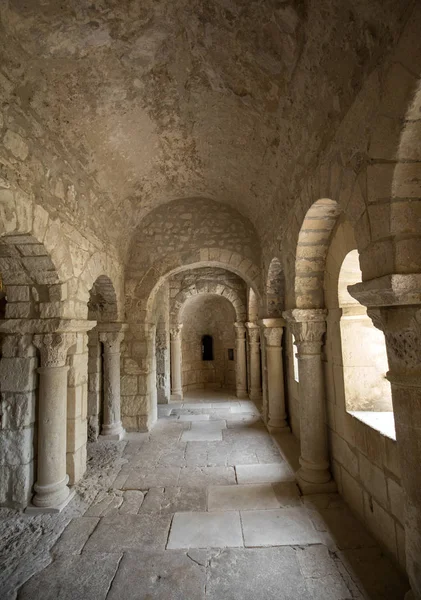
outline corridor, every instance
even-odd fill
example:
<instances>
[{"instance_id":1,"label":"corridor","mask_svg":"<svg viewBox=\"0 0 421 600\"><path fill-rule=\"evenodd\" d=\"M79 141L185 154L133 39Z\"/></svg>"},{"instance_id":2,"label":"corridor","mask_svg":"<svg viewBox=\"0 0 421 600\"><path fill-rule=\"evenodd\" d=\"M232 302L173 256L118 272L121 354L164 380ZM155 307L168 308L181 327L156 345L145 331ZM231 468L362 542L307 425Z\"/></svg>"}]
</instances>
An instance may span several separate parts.
<instances>
[{"instance_id":1,"label":"corridor","mask_svg":"<svg viewBox=\"0 0 421 600\"><path fill-rule=\"evenodd\" d=\"M194 392L182 402L159 406L159 421L150 433L128 434L123 442L99 442L91 444L88 474L78 486L75 498L62 514L31 517L3 508L0 598L6 600L201 600L205 598L213 600L294 600L298 599L327 600L394 600L402 597L409 586L336 494L300 497L292 469L296 461L294 438L286 433L277 440L288 459L284 458L273 438L267 432L253 403L213 392Z\"/></svg>"}]
</instances>

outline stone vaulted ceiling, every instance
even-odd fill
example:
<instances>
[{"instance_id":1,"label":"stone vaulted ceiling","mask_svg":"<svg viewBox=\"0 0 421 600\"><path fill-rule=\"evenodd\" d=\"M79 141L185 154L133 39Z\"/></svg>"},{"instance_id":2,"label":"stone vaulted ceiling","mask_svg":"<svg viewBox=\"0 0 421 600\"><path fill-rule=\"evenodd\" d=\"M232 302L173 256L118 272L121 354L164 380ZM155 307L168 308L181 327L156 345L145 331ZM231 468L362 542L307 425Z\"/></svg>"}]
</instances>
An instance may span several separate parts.
<instances>
[{"instance_id":1,"label":"stone vaulted ceiling","mask_svg":"<svg viewBox=\"0 0 421 600\"><path fill-rule=\"evenodd\" d=\"M34 111L48 131L63 143L85 174L98 184L104 198L101 213L113 215L114 239L127 246L130 234L146 213L159 204L180 197L204 196L228 203L250 218L262 235L282 202L286 208L294 199L305 170L316 164L318 153L328 144L368 73L396 39L402 25L400 20L409 2L390 0L294 0L131 0L3 0L0 10L5 63L16 84L14 99L24 110ZM10 58L18 48L19 64Z\"/></svg>"}]
</instances>

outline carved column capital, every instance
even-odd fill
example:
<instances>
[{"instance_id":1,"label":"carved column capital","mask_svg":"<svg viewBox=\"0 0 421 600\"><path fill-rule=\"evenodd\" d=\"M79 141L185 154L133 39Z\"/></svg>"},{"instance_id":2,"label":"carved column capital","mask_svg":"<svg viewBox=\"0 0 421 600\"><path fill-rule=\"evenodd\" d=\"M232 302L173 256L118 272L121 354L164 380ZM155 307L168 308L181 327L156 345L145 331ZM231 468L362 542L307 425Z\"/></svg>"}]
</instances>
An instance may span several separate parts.
<instances>
[{"instance_id":1,"label":"carved column capital","mask_svg":"<svg viewBox=\"0 0 421 600\"><path fill-rule=\"evenodd\" d=\"M112 331L105 332L104 330L99 333L99 339L103 344L104 352L112 354L116 354L120 353L120 345L124 338L124 332Z\"/></svg>"},{"instance_id":2,"label":"carved column capital","mask_svg":"<svg viewBox=\"0 0 421 600\"><path fill-rule=\"evenodd\" d=\"M294 309L283 313L284 318L286 319L293 334L298 351L298 355L313 354L320 353L323 339L326 329L327 310L323 309Z\"/></svg>"},{"instance_id":3,"label":"carved column capital","mask_svg":"<svg viewBox=\"0 0 421 600\"><path fill-rule=\"evenodd\" d=\"M384 333L386 342L389 366L387 377L391 383L411 385L421 388L421 305L414 306L396 306L376 308L369 308L367 312L376 327Z\"/></svg>"},{"instance_id":4,"label":"carved column capital","mask_svg":"<svg viewBox=\"0 0 421 600\"><path fill-rule=\"evenodd\" d=\"M246 322L245 325L247 329L249 342L251 344L259 344L260 342L260 331L259 327L256 323L250 322Z\"/></svg>"},{"instance_id":5,"label":"carved column capital","mask_svg":"<svg viewBox=\"0 0 421 600\"><path fill-rule=\"evenodd\" d=\"M175 324L177 325L173 325L170 329L171 340L173 341L177 339L180 339L181 335L182 327L183 329L183 324Z\"/></svg>"},{"instance_id":6,"label":"carved column capital","mask_svg":"<svg viewBox=\"0 0 421 600\"><path fill-rule=\"evenodd\" d=\"M285 325L284 319L280 318L266 318L259 321L265 340L267 346L277 346L281 347L282 343L283 329Z\"/></svg>"},{"instance_id":7,"label":"carved column capital","mask_svg":"<svg viewBox=\"0 0 421 600\"><path fill-rule=\"evenodd\" d=\"M245 339L246 333L246 328L244 323L242 322L236 322L235 324L234 322L235 330L235 335L237 339Z\"/></svg>"},{"instance_id":8,"label":"carved column capital","mask_svg":"<svg viewBox=\"0 0 421 600\"><path fill-rule=\"evenodd\" d=\"M76 343L76 334L72 333L54 332L55 333L35 334L33 338L33 344L39 349L41 356L41 367L60 367L65 366L67 355L69 348Z\"/></svg>"}]
</instances>

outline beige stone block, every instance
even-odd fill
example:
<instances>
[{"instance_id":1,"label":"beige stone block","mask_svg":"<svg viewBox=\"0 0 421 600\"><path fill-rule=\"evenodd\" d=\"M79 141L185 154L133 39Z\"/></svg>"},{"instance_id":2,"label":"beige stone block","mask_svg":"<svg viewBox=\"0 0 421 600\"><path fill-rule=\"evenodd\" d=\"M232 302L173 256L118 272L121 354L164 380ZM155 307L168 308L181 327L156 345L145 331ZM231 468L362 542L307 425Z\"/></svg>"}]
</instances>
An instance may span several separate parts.
<instances>
[{"instance_id":1,"label":"beige stone block","mask_svg":"<svg viewBox=\"0 0 421 600\"><path fill-rule=\"evenodd\" d=\"M76 484L83 476L86 470L86 444L73 453L67 453L66 458L66 469L69 476L69 484L72 485Z\"/></svg>"},{"instance_id":2,"label":"beige stone block","mask_svg":"<svg viewBox=\"0 0 421 600\"><path fill-rule=\"evenodd\" d=\"M122 415L127 416L135 416L147 414L148 408L148 403L147 396L139 395L132 396L123 396L121 399L121 407Z\"/></svg>"},{"instance_id":3,"label":"beige stone block","mask_svg":"<svg viewBox=\"0 0 421 600\"><path fill-rule=\"evenodd\" d=\"M390 198L392 194L392 183L394 174L395 164L379 163L367 166L367 185L368 203L376 202L380 199Z\"/></svg>"},{"instance_id":4,"label":"beige stone block","mask_svg":"<svg viewBox=\"0 0 421 600\"><path fill-rule=\"evenodd\" d=\"M27 428L15 431L4 430L0 431L0 464L12 466L27 464L32 461L34 454L34 432L32 427L27 427Z\"/></svg>"},{"instance_id":5,"label":"beige stone block","mask_svg":"<svg viewBox=\"0 0 421 600\"><path fill-rule=\"evenodd\" d=\"M128 432L139 431L138 422L138 418L135 416L130 416L122 414L122 422L124 429Z\"/></svg>"},{"instance_id":6,"label":"beige stone block","mask_svg":"<svg viewBox=\"0 0 421 600\"><path fill-rule=\"evenodd\" d=\"M382 469L384 463L385 451L385 438L382 434L370 427L366 427L365 431L366 447L366 451L368 459Z\"/></svg>"},{"instance_id":7,"label":"beige stone block","mask_svg":"<svg viewBox=\"0 0 421 600\"><path fill-rule=\"evenodd\" d=\"M31 302L13 302L11 303L7 303L6 308L6 319L12 319L29 318L31 313Z\"/></svg>"},{"instance_id":8,"label":"beige stone block","mask_svg":"<svg viewBox=\"0 0 421 600\"><path fill-rule=\"evenodd\" d=\"M6 148L17 158L23 161L27 158L29 152L29 148L27 143L22 136L12 130L8 129L3 139L3 143Z\"/></svg>"},{"instance_id":9,"label":"beige stone block","mask_svg":"<svg viewBox=\"0 0 421 600\"><path fill-rule=\"evenodd\" d=\"M381 504L383 508L388 509L388 502L386 480L384 472L367 459L364 455L360 454L359 457L359 472L361 481L365 489Z\"/></svg>"},{"instance_id":10,"label":"beige stone block","mask_svg":"<svg viewBox=\"0 0 421 600\"><path fill-rule=\"evenodd\" d=\"M0 378L2 391L13 391L24 392L34 390L36 386L36 374L37 360L34 358L11 358L3 357L0 363Z\"/></svg>"},{"instance_id":11,"label":"beige stone block","mask_svg":"<svg viewBox=\"0 0 421 600\"><path fill-rule=\"evenodd\" d=\"M339 462L349 473L352 477L357 477L359 468L358 465L358 457L356 453L348 443L334 432L331 433L331 449L333 458Z\"/></svg>"},{"instance_id":12,"label":"beige stone block","mask_svg":"<svg viewBox=\"0 0 421 600\"><path fill-rule=\"evenodd\" d=\"M123 375L121 378L121 394L125 396L129 396L136 395L138 391L138 377L135 375Z\"/></svg>"},{"instance_id":13,"label":"beige stone block","mask_svg":"<svg viewBox=\"0 0 421 600\"><path fill-rule=\"evenodd\" d=\"M82 420L80 417L75 419L67 419L67 434L66 445L68 453L73 453L83 446L87 441L87 420Z\"/></svg>"},{"instance_id":14,"label":"beige stone block","mask_svg":"<svg viewBox=\"0 0 421 600\"><path fill-rule=\"evenodd\" d=\"M67 419L75 419L82 416L82 406L83 384L75 387L67 387Z\"/></svg>"},{"instance_id":15,"label":"beige stone block","mask_svg":"<svg viewBox=\"0 0 421 600\"><path fill-rule=\"evenodd\" d=\"M415 234L421 232L421 200L417 199L415 199L408 201L392 202L390 206L390 228L393 235L413 233Z\"/></svg>"},{"instance_id":16,"label":"beige stone block","mask_svg":"<svg viewBox=\"0 0 421 600\"><path fill-rule=\"evenodd\" d=\"M344 498L353 511L362 519L364 518L363 490L359 481L350 475L346 469L342 469L342 493Z\"/></svg>"},{"instance_id":17,"label":"beige stone block","mask_svg":"<svg viewBox=\"0 0 421 600\"><path fill-rule=\"evenodd\" d=\"M397 443L396 440L392 440L391 438L385 437L384 440L385 451L384 460L384 464L385 468L395 475L397 479L401 479L401 471L399 459Z\"/></svg>"},{"instance_id":18,"label":"beige stone block","mask_svg":"<svg viewBox=\"0 0 421 600\"><path fill-rule=\"evenodd\" d=\"M398 562L400 566L405 573L406 570L406 558L405 535L405 531L403 527L399 523L395 523L396 538L398 555Z\"/></svg>"},{"instance_id":19,"label":"beige stone block","mask_svg":"<svg viewBox=\"0 0 421 600\"><path fill-rule=\"evenodd\" d=\"M70 366L68 376L68 385L73 387L78 386L87 382L88 380L88 357L87 353L82 354L70 354Z\"/></svg>"},{"instance_id":20,"label":"beige stone block","mask_svg":"<svg viewBox=\"0 0 421 600\"><path fill-rule=\"evenodd\" d=\"M364 519L367 526L380 543L394 556L398 559L398 554L396 541L395 522L392 516L387 512L368 494L364 491L363 495L364 501Z\"/></svg>"},{"instance_id":21,"label":"beige stone block","mask_svg":"<svg viewBox=\"0 0 421 600\"><path fill-rule=\"evenodd\" d=\"M419 198L420 193L419 182L421 179L421 162L417 162L415 163L398 163L395 168L392 192L393 197L400 198Z\"/></svg>"},{"instance_id":22,"label":"beige stone block","mask_svg":"<svg viewBox=\"0 0 421 600\"><path fill-rule=\"evenodd\" d=\"M2 421L1 425L3 429L13 430L22 429L31 425L35 422L35 414L36 402L35 391L23 393L9 392L3 392L1 395L1 407Z\"/></svg>"},{"instance_id":23,"label":"beige stone block","mask_svg":"<svg viewBox=\"0 0 421 600\"><path fill-rule=\"evenodd\" d=\"M394 480L388 477L387 482L387 487L390 505L390 509L393 515L397 518L399 522L403 525L404 521L404 514L405 500L404 491L402 487Z\"/></svg>"}]
</instances>

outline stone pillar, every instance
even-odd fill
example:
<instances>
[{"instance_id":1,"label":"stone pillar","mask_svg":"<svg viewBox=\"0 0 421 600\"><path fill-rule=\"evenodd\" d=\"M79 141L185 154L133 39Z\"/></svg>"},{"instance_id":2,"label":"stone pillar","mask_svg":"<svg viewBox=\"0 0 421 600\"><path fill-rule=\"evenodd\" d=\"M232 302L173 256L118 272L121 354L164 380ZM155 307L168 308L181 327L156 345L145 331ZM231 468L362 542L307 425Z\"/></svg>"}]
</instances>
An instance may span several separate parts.
<instances>
[{"instance_id":1,"label":"stone pillar","mask_svg":"<svg viewBox=\"0 0 421 600\"><path fill-rule=\"evenodd\" d=\"M236 322L235 325L236 347L236 396L239 398L247 398L247 379L246 356L246 329L244 323L240 322Z\"/></svg>"},{"instance_id":2,"label":"stone pillar","mask_svg":"<svg viewBox=\"0 0 421 600\"><path fill-rule=\"evenodd\" d=\"M182 362L181 345L182 337L181 339L182 324L179 324L171 328L170 333L170 343L171 377L171 393L176 399L183 400L182 377Z\"/></svg>"},{"instance_id":3,"label":"stone pillar","mask_svg":"<svg viewBox=\"0 0 421 600\"><path fill-rule=\"evenodd\" d=\"M260 347L260 331L258 325L255 323L250 322L246 324L248 332L248 336L250 364L250 383L249 398L254 401L260 401L262 395L261 384L261 370Z\"/></svg>"},{"instance_id":4,"label":"stone pillar","mask_svg":"<svg viewBox=\"0 0 421 600\"><path fill-rule=\"evenodd\" d=\"M124 436L124 431L121 420L120 370L120 363L121 359L120 346L124 336L121 324L118 323L114 324L102 324L98 325L99 333L99 338L103 345L103 393L104 399L103 420L101 432L101 438L108 440L121 440Z\"/></svg>"},{"instance_id":5,"label":"stone pillar","mask_svg":"<svg viewBox=\"0 0 421 600\"><path fill-rule=\"evenodd\" d=\"M405 514L405 533L406 567L412 590L405 598L421 600L421 495L419 490L421 479L421 315L421 306L412 306L391 306L368 310L368 315L372 318L374 325L383 331L385 335L389 367L387 378L391 384L397 446L401 467L401 476L406 499ZM357 294L351 292L353 296L359 298Z\"/></svg>"},{"instance_id":6,"label":"stone pillar","mask_svg":"<svg viewBox=\"0 0 421 600\"><path fill-rule=\"evenodd\" d=\"M267 410L267 426L270 433L288 430L286 419L283 366L282 355L282 341L284 320L279 318L261 319L264 330L266 356L268 405Z\"/></svg>"},{"instance_id":7,"label":"stone pillar","mask_svg":"<svg viewBox=\"0 0 421 600\"><path fill-rule=\"evenodd\" d=\"M301 467L297 473L297 478L302 494L322 493L334 491L335 487L329 469L326 416L324 375L321 355L322 349L323 337L326 330L326 321L327 311L323 309L295 309L284 313L284 317L289 321L298 351L297 355L299 372L300 418L300 442L301 448L300 463Z\"/></svg>"},{"instance_id":8,"label":"stone pillar","mask_svg":"<svg viewBox=\"0 0 421 600\"><path fill-rule=\"evenodd\" d=\"M37 481L34 486L35 494L32 501L34 506L28 507L27 511L31 513L38 512L60 512L69 501L72 495L67 485L69 477L66 473L67 383L67 377L68 367L66 363L68 349L76 343L76 335L69 333L36 334L33 339L34 345L40 350L41 358L41 367L37 370L40 376L39 383Z\"/></svg>"}]
</instances>

